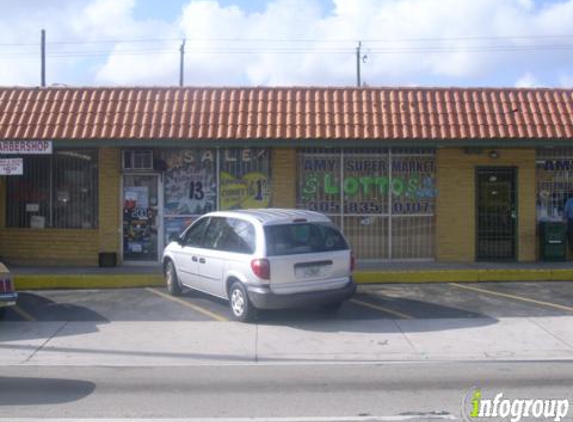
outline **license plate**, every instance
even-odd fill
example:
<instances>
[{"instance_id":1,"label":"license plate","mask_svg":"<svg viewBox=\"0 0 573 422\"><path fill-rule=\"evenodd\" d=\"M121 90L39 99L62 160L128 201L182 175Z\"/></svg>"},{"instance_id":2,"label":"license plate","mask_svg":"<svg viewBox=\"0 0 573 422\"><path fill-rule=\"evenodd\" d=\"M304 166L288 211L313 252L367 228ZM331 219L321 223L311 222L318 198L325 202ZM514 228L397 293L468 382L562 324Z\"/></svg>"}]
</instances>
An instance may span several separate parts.
<instances>
[{"instance_id":1,"label":"license plate","mask_svg":"<svg viewBox=\"0 0 573 422\"><path fill-rule=\"evenodd\" d=\"M311 278L316 278L324 276L325 272L325 267L321 266L317 266L313 267L309 267L297 268L296 270L296 274L297 278L302 278L306 279Z\"/></svg>"}]
</instances>

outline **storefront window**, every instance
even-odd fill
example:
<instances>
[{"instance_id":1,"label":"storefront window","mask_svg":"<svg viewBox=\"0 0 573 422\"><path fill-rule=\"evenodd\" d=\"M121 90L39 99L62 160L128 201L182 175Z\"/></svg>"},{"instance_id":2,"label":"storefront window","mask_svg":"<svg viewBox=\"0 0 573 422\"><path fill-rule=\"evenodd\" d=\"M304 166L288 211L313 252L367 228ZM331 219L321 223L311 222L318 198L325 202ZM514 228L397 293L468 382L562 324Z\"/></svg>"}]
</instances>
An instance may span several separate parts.
<instances>
[{"instance_id":1,"label":"storefront window","mask_svg":"<svg viewBox=\"0 0 573 422\"><path fill-rule=\"evenodd\" d=\"M429 150L349 149L339 150L326 149L298 151L298 192L297 207L322 212L330 216L336 224L340 225L351 242L358 259L392 259L433 258L435 233L434 212L436 191L435 186L434 152Z\"/></svg>"},{"instance_id":2,"label":"storefront window","mask_svg":"<svg viewBox=\"0 0 573 422\"><path fill-rule=\"evenodd\" d=\"M27 156L23 157L24 169L24 175L7 177L7 190L6 194L7 206L6 223L7 227L26 228L97 229L98 191L98 175L97 152L93 150L56 150L53 155L45 156Z\"/></svg>"},{"instance_id":3,"label":"storefront window","mask_svg":"<svg viewBox=\"0 0 573 422\"><path fill-rule=\"evenodd\" d=\"M268 149L249 148L245 149L220 149L220 209L224 210L254 208L264 208L270 205L270 154Z\"/></svg>"},{"instance_id":4,"label":"storefront window","mask_svg":"<svg viewBox=\"0 0 573 422\"><path fill-rule=\"evenodd\" d=\"M540 149L537 153L537 199L536 204L538 221L563 220L563 210L565 203L570 196L573 196L573 149Z\"/></svg>"},{"instance_id":5,"label":"storefront window","mask_svg":"<svg viewBox=\"0 0 573 422\"><path fill-rule=\"evenodd\" d=\"M172 236L180 233L198 216L217 209L217 193L216 170L217 151L213 149L166 149L161 151L161 155L167 166L164 176L164 213L165 243L167 244Z\"/></svg>"},{"instance_id":6,"label":"storefront window","mask_svg":"<svg viewBox=\"0 0 573 422\"><path fill-rule=\"evenodd\" d=\"M198 216L217 209L225 210L251 208L262 208L270 206L270 153L269 149L253 148L230 148L228 149L170 149L161 151L161 157L165 161L167 168L164 174L164 214L165 240L167 244L172 236L180 233Z\"/></svg>"}]
</instances>

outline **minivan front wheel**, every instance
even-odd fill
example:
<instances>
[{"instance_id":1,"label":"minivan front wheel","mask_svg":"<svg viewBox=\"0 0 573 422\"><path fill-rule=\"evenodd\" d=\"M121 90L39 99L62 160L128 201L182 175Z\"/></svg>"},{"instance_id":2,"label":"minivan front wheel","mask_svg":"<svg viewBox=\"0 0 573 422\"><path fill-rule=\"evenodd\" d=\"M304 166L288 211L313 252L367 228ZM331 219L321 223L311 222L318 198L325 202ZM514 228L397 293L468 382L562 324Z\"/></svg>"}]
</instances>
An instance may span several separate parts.
<instances>
[{"instance_id":1,"label":"minivan front wheel","mask_svg":"<svg viewBox=\"0 0 573 422\"><path fill-rule=\"evenodd\" d=\"M231 286L229 293L229 303L230 309L235 319L244 322L250 321L254 318L256 310L249 301L248 295L246 289L242 283L236 280Z\"/></svg>"},{"instance_id":2,"label":"minivan front wheel","mask_svg":"<svg viewBox=\"0 0 573 422\"><path fill-rule=\"evenodd\" d=\"M172 261L169 260L166 264L165 269L165 280L167 289L170 294L174 296L178 296L182 294L182 289L178 279L175 267Z\"/></svg>"}]
</instances>

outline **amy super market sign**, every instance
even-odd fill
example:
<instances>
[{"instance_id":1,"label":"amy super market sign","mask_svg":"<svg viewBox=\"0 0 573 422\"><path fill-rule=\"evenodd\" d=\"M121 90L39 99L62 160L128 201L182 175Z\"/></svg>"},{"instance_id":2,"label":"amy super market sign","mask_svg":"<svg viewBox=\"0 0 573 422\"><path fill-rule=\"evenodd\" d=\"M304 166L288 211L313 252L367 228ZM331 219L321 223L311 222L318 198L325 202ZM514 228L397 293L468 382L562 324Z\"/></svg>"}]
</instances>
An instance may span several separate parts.
<instances>
[{"instance_id":1,"label":"amy super market sign","mask_svg":"<svg viewBox=\"0 0 573 422\"><path fill-rule=\"evenodd\" d=\"M52 154L53 150L52 141L35 141L23 140L21 141L0 141L0 154L20 155L29 154Z\"/></svg>"}]
</instances>

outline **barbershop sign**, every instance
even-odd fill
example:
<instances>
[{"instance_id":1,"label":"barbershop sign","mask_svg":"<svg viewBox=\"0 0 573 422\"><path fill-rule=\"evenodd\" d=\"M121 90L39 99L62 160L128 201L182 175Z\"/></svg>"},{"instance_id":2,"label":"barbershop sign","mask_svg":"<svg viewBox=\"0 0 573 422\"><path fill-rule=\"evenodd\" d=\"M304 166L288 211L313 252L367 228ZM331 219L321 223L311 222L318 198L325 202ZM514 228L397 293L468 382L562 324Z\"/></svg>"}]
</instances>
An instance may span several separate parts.
<instances>
[{"instance_id":1,"label":"barbershop sign","mask_svg":"<svg viewBox=\"0 0 573 422\"><path fill-rule=\"evenodd\" d=\"M20 158L12 158L8 159L0 159L0 175L23 175L23 160Z\"/></svg>"},{"instance_id":2,"label":"barbershop sign","mask_svg":"<svg viewBox=\"0 0 573 422\"><path fill-rule=\"evenodd\" d=\"M0 154L12 154L16 155L31 154L52 154L52 141L0 141Z\"/></svg>"}]
</instances>

